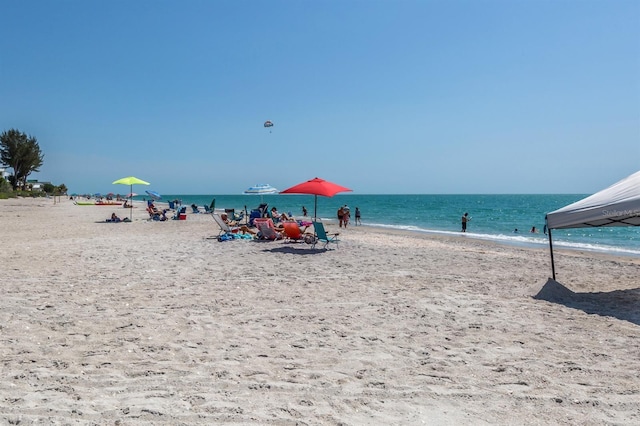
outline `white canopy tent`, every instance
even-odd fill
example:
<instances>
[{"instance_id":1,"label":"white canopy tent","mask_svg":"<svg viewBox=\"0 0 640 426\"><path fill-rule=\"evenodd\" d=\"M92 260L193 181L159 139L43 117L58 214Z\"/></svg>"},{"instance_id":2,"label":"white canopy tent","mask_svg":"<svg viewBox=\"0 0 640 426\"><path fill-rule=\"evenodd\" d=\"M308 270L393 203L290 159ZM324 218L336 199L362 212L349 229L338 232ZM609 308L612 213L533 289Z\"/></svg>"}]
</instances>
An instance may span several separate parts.
<instances>
[{"instance_id":1,"label":"white canopy tent","mask_svg":"<svg viewBox=\"0 0 640 426\"><path fill-rule=\"evenodd\" d=\"M624 179L597 193L557 210L546 214L546 226L548 231L553 277L555 281L555 268L554 263L551 230L573 228L623 226L640 226L640 170Z\"/></svg>"}]
</instances>

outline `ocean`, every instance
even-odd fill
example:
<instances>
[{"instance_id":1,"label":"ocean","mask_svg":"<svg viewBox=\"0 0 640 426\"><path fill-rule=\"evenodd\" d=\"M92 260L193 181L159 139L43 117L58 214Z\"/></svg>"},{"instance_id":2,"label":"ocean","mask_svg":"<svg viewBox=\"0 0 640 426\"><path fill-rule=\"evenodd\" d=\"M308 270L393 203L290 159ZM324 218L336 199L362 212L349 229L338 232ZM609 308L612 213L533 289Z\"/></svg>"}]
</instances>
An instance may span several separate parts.
<instances>
[{"instance_id":1,"label":"ocean","mask_svg":"<svg viewBox=\"0 0 640 426\"><path fill-rule=\"evenodd\" d=\"M325 221L336 220L336 210L346 203L351 209L351 226L355 225L355 207L360 207L363 225L367 225L425 233L452 235L469 238L476 238L510 244L543 247L548 247L548 238L543 233L545 214L581 199L590 194L543 195L539 194L507 195L375 195L339 194L331 198L317 197L317 216ZM578 250L589 250L621 255L640 256L640 227L621 227L617 228L585 228L562 230L553 230L553 246ZM263 202L283 212L291 213L296 216L302 216L302 205L307 208L309 216L314 217L314 196L281 194L257 195L198 195L162 194L162 201L178 199L185 205L209 206L214 198L216 209L234 209L238 212L246 208L249 212ZM461 217L465 212L469 213L470 220L466 234L461 233ZM530 231L534 225L539 232L534 235ZM139 196L134 199L142 200L144 196Z\"/></svg>"}]
</instances>

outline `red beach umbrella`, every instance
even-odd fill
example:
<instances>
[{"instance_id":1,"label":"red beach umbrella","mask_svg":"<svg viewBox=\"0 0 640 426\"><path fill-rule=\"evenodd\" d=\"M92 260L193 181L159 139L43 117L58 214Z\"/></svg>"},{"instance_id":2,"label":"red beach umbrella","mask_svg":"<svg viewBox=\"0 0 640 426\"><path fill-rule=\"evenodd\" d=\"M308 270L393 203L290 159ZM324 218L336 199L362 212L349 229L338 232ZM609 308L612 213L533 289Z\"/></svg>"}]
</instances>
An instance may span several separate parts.
<instances>
[{"instance_id":1,"label":"red beach umbrella","mask_svg":"<svg viewBox=\"0 0 640 426\"><path fill-rule=\"evenodd\" d=\"M336 194L342 192L349 192L353 190L325 180L317 177L279 192L282 194L309 194L315 196L314 209L314 219L317 219L317 196L319 195L327 197L332 197Z\"/></svg>"}]
</instances>

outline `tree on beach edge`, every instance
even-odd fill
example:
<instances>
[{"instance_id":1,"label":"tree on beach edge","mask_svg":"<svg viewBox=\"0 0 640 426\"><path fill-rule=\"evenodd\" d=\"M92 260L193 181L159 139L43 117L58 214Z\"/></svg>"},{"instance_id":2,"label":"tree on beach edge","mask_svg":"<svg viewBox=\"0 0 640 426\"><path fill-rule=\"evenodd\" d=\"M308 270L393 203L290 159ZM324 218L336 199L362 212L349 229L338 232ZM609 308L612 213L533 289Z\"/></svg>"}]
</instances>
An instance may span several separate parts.
<instances>
[{"instance_id":1,"label":"tree on beach edge","mask_svg":"<svg viewBox=\"0 0 640 426\"><path fill-rule=\"evenodd\" d=\"M33 172L38 172L43 163L44 154L41 151L36 138L28 135L15 129L11 129L3 132L0 136L0 163L4 164L13 169L14 174L8 178L14 191L21 185L23 189L27 186L27 177Z\"/></svg>"}]
</instances>

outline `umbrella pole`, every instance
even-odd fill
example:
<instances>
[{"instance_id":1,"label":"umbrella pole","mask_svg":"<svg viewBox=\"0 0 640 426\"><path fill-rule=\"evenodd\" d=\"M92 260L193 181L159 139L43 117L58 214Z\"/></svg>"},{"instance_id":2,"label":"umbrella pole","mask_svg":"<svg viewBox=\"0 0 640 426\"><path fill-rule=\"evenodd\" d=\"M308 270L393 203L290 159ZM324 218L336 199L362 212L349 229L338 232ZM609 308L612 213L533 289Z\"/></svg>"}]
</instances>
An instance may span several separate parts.
<instances>
[{"instance_id":1,"label":"umbrella pole","mask_svg":"<svg viewBox=\"0 0 640 426\"><path fill-rule=\"evenodd\" d=\"M552 274L552 275L554 282L556 278L554 260L553 252L552 239L551 230L549 227L548 232L549 241L550 253L551 260Z\"/></svg>"},{"instance_id":2,"label":"umbrella pole","mask_svg":"<svg viewBox=\"0 0 640 426\"><path fill-rule=\"evenodd\" d=\"M315 200L314 203L314 220L318 221L317 220L317 195L314 195Z\"/></svg>"}]
</instances>

